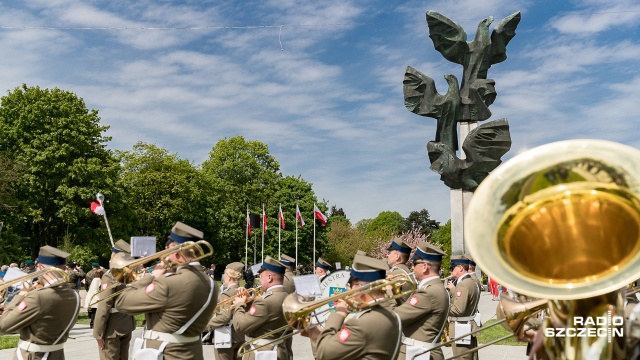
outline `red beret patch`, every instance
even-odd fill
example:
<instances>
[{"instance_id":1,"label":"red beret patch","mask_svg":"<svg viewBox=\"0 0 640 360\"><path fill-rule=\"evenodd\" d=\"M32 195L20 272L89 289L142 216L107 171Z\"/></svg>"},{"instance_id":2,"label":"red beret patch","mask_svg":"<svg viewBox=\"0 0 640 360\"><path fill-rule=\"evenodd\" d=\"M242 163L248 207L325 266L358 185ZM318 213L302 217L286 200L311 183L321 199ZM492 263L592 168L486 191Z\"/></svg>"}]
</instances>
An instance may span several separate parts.
<instances>
[{"instance_id":1,"label":"red beret patch","mask_svg":"<svg viewBox=\"0 0 640 360\"><path fill-rule=\"evenodd\" d=\"M251 308L250 308L248 313L251 315L254 315L256 313L256 309L255 306L251 306Z\"/></svg>"},{"instance_id":2,"label":"red beret patch","mask_svg":"<svg viewBox=\"0 0 640 360\"><path fill-rule=\"evenodd\" d=\"M17 308L19 312L23 312L27 307L27 303L23 300L24 301L21 301Z\"/></svg>"},{"instance_id":3,"label":"red beret patch","mask_svg":"<svg viewBox=\"0 0 640 360\"><path fill-rule=\"evenodd\" d=\"M457 297L461 297L462 293L462 291L457 291L456 294Z\"/></svg>"},{"instance_id":4,"label":"red beret patch","mask_svg":"<svg viewBox=\"0 0 640 360\"><path fill-rule=\"evenodd\" d=\"M149 284L145 289L145 293L148 294L153 291L155 290L155 285L153 282Z\"/></svg>"},{"instance_id":5,"label":"red beret patch","mask_svg":"<svg viewBox=\"0 0 640 360\"><path fill-rule=\"evenodd\" d=\"M341 342L345 342L350 336L350 333L348 329L347 328L343 328L338 334L338 338Z\"/></svg>"},{"instance_id":6,"label":"red beret patch","mask_svg":"<svg viewBox=\"0 0 640 360\"><path fill-rule=\"evenodd\" d=\"M409 301L409 303L413 306L415 306L418 302L418 298L415 296L413 296Z\"/></svg>"}]
</instances>

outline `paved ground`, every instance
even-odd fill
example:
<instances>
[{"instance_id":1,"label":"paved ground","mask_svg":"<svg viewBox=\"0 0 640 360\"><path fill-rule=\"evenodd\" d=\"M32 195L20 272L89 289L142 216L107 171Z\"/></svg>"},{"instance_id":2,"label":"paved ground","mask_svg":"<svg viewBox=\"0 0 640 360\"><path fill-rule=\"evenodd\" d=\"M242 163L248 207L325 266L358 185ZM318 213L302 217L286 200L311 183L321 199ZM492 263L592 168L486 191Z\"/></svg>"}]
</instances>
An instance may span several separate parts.
<instances>
[{"instance_id":1,"label":"paved ground","mask_svg":"<svg viewBox=\"0 0 640 360\"><path fill-rule=\"evenodd\" d=\"M87 360L98 359L98 354L96 341L91 337L92 331L88 325L76 325L72 330L70 334L70 338L65 347L65 356L67 360ZM494 345L480 350L480 358L485 359L507 359L522 360L527 359L524 346L502 346ZM313 360L309 340L303 337L295 336L293 343L293 348L296 360ZM479 306L484 322L495 317L495 309L498 302L491 301L491 295L487 292L482 292L481 301ZM0 360L11 360L16 349L9 349L7 350L0 350ZM213 346L204 346L205 359L213 359ZM451 354L450 348L445 348L445 357ZM139 328L134 334L134 339L141 331Z\"/></svg>"}]
</instances>

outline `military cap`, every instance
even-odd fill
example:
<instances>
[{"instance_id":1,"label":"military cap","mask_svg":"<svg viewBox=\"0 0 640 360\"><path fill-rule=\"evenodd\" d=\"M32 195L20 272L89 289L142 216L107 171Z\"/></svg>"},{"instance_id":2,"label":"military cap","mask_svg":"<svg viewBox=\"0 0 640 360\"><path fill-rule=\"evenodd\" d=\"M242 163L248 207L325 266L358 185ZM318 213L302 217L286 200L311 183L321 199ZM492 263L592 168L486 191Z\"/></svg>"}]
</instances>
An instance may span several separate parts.
<instances>
[{"instance_id":1,"label":"military cap","mask_svg":"<svg viewBox=\"0 0 640 360\"><path fill-rule=\"evenodd\" d=\"M463 255L452 255L450 261L451 266L462 265L468 265L470 264L470 260Z\"/></svg>"},{"instance_id":2,"label":"military cap","mask_svg":"<svg viewBox=\"0 0 640 360\"><path fill-rule=\"evenodd\" d=\"M197 241L203 239L203 232L196 229L190 226L178 221L173 227L169 236L168 235L167 244L174 242L180 244L184 243L188 241Z\"/></svg>"},{"instance_id":3,"label":"military cap","mask_svg":"<svg viewBox=\"0 0 640 360\"><path fill-rule=\"evenodd\" d=\"M475 268L476 264L474 261L473 258L470 254L464 254L463 256L467 259L469 260L469 265L474 266Z\"/></svg>"},{"instance_id":4,"label":"military cap","mask_svg":"<svg viewBox=\"0 0 640 360\"><path fill-rule=\"evenodd\" d=\"M46 245L41 247L39 251L38 262L45 265L64 265L66 260L71 254L51 246Z\"/></svg>"},{"instance_id":5,"label":"military cap","mask_svg":"<svg viewBox=\"0 0 640 360\"><path fill-rule=\"evenodd\" d=\"M295 259L285 254L281 254L280 258L280 262L283 264L288 267L292 267L295 266Z\"/></svg>"},{"instance_id":6,"label":"military cap","mask_svg":"<svg viewBox=\"0 0 640 360\"><path fill-rule=\"evenodd\" d=\"M412 249L405 241L399 238L395 238L386 249L386 250L390 251L395 250L407 255L411 253Z\"/></svg>"},{"instance_id":7,"label":"military cap","mask_svg":"<svg viewBox=\"0 0 640 360\"><path fill-rule=\"evenodd\" d=\"M269 256L267 256L264 260L258 272L259 275L262 271L268 270L279 274L284 274L286 270L286 266L279 261L278 261L274 259Z\"/></svg>"},{"instance_id":8,"label":"military cap","mask_svg":"<svg viewBox=\"0 0 640 360\"><path fill-rule=\"evenodd\" d=\"M36 263L32 260L30 259L25 261L25 265L31 267L29 266L34 266L35 264Z\"/></svg>"},{"instance_id":9,"label":"military cap","mask_svg":"<svg viewBox=\"0 0 640 360\"><path fill-rule=\"evenodd\" d=\"M92 267L99 267L100 266L99 263L95 262L93 262L91 263Z\"/></svg>"},{"instance_id":10,"label":"military cap","mask_svg":"<svg viewBox=\"0 0 640 360\"><path fill-rule=\"evenodd\" d=\"M364 255L355 255L353 263L350 272L352 277L362 281L370 282L386 278L386 273L389 268L387 262L383 260L377 259Z\"/></svg>"},{"instance_id":11,"label":"military cap","mask_svg":"<svg viewBox=\"0 0 640 360\"><path fill-rule=\"evenodd\" d=\"M319 267L325 270L329 270L333 267L330 264L321 258L319 258L314 266Z\"/></svg>"},{"instance_id":12,"label":"military cap","mask_svg":"<svg viewBox=\"0 0 640 360\"><path fill-rule=\"evenodd\" d=\"M413 256L412 256L411 260L423 259L426 260L441 262L443 256L447 254L440 249L440 248L425 241L420 241Z\"/></svg>"},{"instance_id":13,"label":"military cap","mask_svg":"<svg viewBox=\"0 0 640 360\"><path fill-rule=\"evenodd\" d=\"M242 278L242 274L244 273L244 264L243 264L239 262L232 262L225 267L225 273L229 276L233 278L238 279Z\"/></svg>"},{"instance_id":14,"label":"military cap","mask_svg":"<svg viewBox=\"0 0 640 360\"><path fill-rule=\"evenodd\" d=\"M112 252L116 253L123 252L129 253L131 252L131 248L130 244L125 241L121 239L116 242L114 247L112 247Z\"/></svg>"}]
</instances>

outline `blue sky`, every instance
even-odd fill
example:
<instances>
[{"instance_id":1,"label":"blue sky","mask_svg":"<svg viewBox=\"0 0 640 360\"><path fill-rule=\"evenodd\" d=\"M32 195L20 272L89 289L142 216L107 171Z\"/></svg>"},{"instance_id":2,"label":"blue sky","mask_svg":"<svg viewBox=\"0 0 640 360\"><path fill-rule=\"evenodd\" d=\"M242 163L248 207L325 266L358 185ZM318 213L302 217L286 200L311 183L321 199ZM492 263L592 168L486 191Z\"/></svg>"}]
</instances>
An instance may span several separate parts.
<instances>
[{"instance_id":1,"label":"blue sky","mask_svg":"<svg viewBox=\"0 0 640 360\"><path fill-rule=\"evenodd\" d=\"M424 13L432 9L463 25L471 41L479 20L492 15L495 23L519 9L523 15L515 37L507 47L508 60L490 68L488 77L496 80L497 99L491 107L492 119L508 118L513 144L505 160L532 147L559 140L579 138L607 139L640 148L640 135L636 117L640 108L640 3L628 0L532 1L513 0L427 1L342 0L304 1L118 1L32 0L0 3L0 91L4 93L22 84L73 91L85 100L88 107L99 110L103 125L110 125L111 149L129 149L138 141L151 142L199 165L219 139L239 135L266 143L286 175L300 175L313 184L317 197L343 208L352 221L375 217L380 211L393 210L407 216L412 210L428 209L434 219L443 222L450 218L449 190L430 169L425 145L435 137L435 119L413 115L403 106L402 85L405 67L409 65L434 78L441 93L447 88L442 75L451 73L461 78L462 68L443 59L429 38Z\"/></svg>"}]
</instances>

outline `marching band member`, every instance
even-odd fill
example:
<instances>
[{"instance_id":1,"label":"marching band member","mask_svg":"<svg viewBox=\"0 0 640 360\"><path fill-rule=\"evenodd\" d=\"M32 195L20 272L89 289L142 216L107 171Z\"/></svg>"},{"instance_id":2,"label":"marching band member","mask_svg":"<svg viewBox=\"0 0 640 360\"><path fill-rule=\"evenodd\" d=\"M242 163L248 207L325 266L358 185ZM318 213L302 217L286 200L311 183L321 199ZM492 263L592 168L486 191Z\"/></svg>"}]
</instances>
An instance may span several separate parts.
<instances>
[{"instance_id":1,"label":"marching band member","mask_svg":"<svg viewBox=\"0 0 640 360\"><path fill-rule=\"evenodd\" d=\"M0 318L0 333L7 333L19 332L20 336L14 359L40 359L57 360L64 359L64 352L63 348L71 329L76 322L80 306L80 297L70 283L61 283L54 286L47 286L47 280L56 281L51 274L46 274L38 281L45 286L28 291L23 289L13 298ZM42 246L39 252L37 269L42 270L48 267L54 267L64 270L65 259L71 255L52 246Z\"/></svg>"},{"instance_id":2,"label":"marching band member","mask_svg":"<svg viewBox=\"0 0 640 360\"><path fill-rule=\"evenodd\" d=\"M285 272L285 265L267 255L258 273L264 295L249 304L246 304L247 296L239 296L233 301L234 306L232 324L236 331L247 336L247 341L287 325L282 309L284 298L288 295L283 286L283 280ZM268 338L257 340L252 346L255 351L247 353L242 359L247 360L254 360L256 351L260 352L261 359L270 360L285 360L289 358L286 346L282 344L282 340L273 342L269 347L264 345L278 338L280 334L276 334Z\"/></svg>"},{"instance_id":3,"label":"marching band member","mask_svg":"<svg viewBox=\"0 0 640 360\"><path fill-rule=\"evenodd\" d=\"M405 303L394 308L395 312L399 315L402 322L403 334L405 335L398 359L403 360L407 359L416 360L440 360L444 358L441 348L429 352L430 349L438 344L447 321L449 310L449 296L439 276L442 258L445 254L441 249L421 240L412 259L415 278L419 281L417 289Z\"/></svg>"},{"instance_id":4,"label":"marching band member","mask_svg":"<svg viewBox=\"0 0 640 360\"><path fill-rule=\"evenodd\" d=\"M387 262L390 268L388 272L388 277L396 275L407 274L413 281L414 275L407 265L412 249L405 241L399 238L395 238L386 250L388 251L387 258ZM405 284L402 288L402 292L407 292L407 295L396 299L396 304L401 305L408 299L410 295L409 291L412 289L411 284Z\"/></svg>"},{"instance_id":5,"label":"marching band member","mask_svg":"<svg viewBox=\"0 0 640 360\"><path fill-rule=\"evenodd\" d=\"M478 286L480 290L481 293L484 287L484 286L481 280L477 277L476 272L476 264L470 254L466 254L463 256L469 260L469 269L468 273L469 273L471 278L475 281Z\"/></svg>"},{"instance_id":6,"label":"marching band member","mask_svg":"<svg viewBox=\"0 0 640 360\"><path fill-rule=\"evenodd\" d=\"M286 270L284 276L284 280L283 284L286 292L290 294L295 292L295 285L293 279L294 276L293 269L295 266L295 259L287 255L282 254L280 258L281 263L286 266Z\"/></svg>"},{"instance_id":7,"label":"marching band member","mask_svg":"<svg viewBox=\"0 0 640 360\"><path fill-rule=\"evenodd\" d=\"M200 337L212 315L217 301L215 282L202 270L199 262L191 261L193 257L185 252L169 254L166 259L180 265L175 272L167 272L163 269L154 269L154 275L145 276L128 286L116 300L115 305L118 311L128 314L145 314L146 325L141 339L136 339L133 352L133 359L139 354L152 354L156 356L163 354L165 360L193 359L203 360L203 349ZM172 229L168 239L168 248L180 245L188 241L199 241L204 233L178 221Z\"/></svg>"},{"instance_id":8,"label":"marching band member","mask_svg":"<svg viewBox=\"0 0 640 360\"><path fill-rule=\"evenodd\" d=\"M129 346L132 332L136 329L135 318L131 315L119 312L114 305L115 297L107 300L99 302L97 308L94 322L93 335L98 344L100 360L125 360L129 359ZM110 266L111 270L106 272L102 277L100 298L105 298L116 292L125 288L125 283L107 291L106 289L116 282L111 272L114 268L114 263L110 262ZM130 246L125 240L118 240L112 248L111 262L119 254L130 254Z\"/></svg>"},{"instance_id":9,"label":"marching band member","mask_svg":"<svg viewBox=\"0 0 640 360\"><path fill-rule=\"evenodd\" d=\"M320 282L322 282L326 276L330 273L330 269L333 267L330 264L321 258L318 258L318 259L315 265L315 273L318 277Z\"/></svg>"},{"instance_id":10,"label":"marching band member","mask_svg":"<svg viewBox=\"0 0 640 360\"><path fill-rule=\"evenodd\" d=\"M477 329L474 320L480 298L480 292L478 286L468 273L470 261L465 257L461 255L451 256L450 266L451 274L456 281L456 286L451 283L447 285L450 290L451 302L449 313L449 333L451 338L454 338ZM477 338L472 334L466 344L461 344L464 340L458 341L452 345L453 355L457 355L472 348L477 348ZM459 358L463 359L477 359L478 353L474 351ZM456 334L456 327L466 332Z\"/></svg>"},{"instance_id":11,"label":"marching band member","mask_svg":"<svg viewBox=\"0 0 640 360\"><path fill-rule=\"evenodd\" d=\"M316 341L316 359L322 360L339 359L395 359L398 353L402 336L400 320L397 315L376 303L385 297L384 290L374 290L357 295L355 300L376 305L355 313L349 313L347 302L341 299L336 301L334 313L330 315L323 330L320 325L304 332L303 336L309 336L312 341ZM362 255L356 255L352 266L350 282L352 289L364 286L371 282L385 278L388 267L385 261Z\"/></svg>"},{"instance_id":12,"label":"marching band member","mask_svg":"<svg viewBox=\"0 0 640 360\"><path fill-rule=\"evenodd\" d=\"M244 341L244 337L236 331L231 325L231 321L233 313L231 309L225 311L217 308L212 319L208 322L207 329L214 332L214 347L215 359L227 360L240 359L237 355ZM244 270L244 264L238 262L234 262L227 265L222 276L223 285L219 300L222 301L236 295L236 291L239 287L239 282L242 278Z\"/></svg>"}]
</instances>

